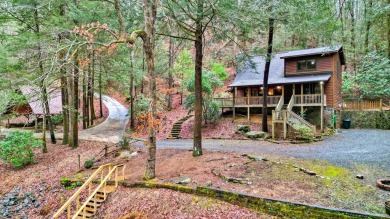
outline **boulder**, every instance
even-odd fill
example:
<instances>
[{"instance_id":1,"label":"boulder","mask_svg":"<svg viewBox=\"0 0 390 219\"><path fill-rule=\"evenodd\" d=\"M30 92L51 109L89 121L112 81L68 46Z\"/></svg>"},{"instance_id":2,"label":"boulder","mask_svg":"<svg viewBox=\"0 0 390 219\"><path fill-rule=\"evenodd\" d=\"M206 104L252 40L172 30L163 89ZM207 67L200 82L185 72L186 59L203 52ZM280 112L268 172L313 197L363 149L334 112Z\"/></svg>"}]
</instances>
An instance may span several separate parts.
<instances>
[{"instance_id":1,"label":"boulder","mask_svg":"<svg viewBox=\"0 0 390 219\"><path fill-rule=\"evenodd\" d=\"M245 156L247 156L247 157L255 161L267 161L269 160L263 157L258 155L253 155L249 154Z\"/></svg>"},{"instance_id":2,"label":"boulder","mask_svg":"<svg viewBox=\"0 0 390 219\"><path fill-rule=\"evenodd\" d=\"M250 131L250 129L249 125L238 125L237 127L237 131L241 133L246 133Z\"/></svg>"},{"instance_id":3,"label":"boulder","mask_svg":"<svg viewBox=\"0 0 390 219\"><path fill-rule=\"evenodd\" d=\"M177 184L187 184L191 182L191 179L189 177L185 176L182 176L178 177L172 178L172 181Z\"/></svg>"},{"instance_id":4,"label":"boulder","mask_svg":"<svg viewBox=\"0 0 390 219\"><path fill-rule=\"evenodd\" d=\"M263 138L265 135L265 133L260 131L250 131L246 133L245 132L245 136L248 138L252 138L254 139L259 138Z\"/></svg>"}]
</instances>

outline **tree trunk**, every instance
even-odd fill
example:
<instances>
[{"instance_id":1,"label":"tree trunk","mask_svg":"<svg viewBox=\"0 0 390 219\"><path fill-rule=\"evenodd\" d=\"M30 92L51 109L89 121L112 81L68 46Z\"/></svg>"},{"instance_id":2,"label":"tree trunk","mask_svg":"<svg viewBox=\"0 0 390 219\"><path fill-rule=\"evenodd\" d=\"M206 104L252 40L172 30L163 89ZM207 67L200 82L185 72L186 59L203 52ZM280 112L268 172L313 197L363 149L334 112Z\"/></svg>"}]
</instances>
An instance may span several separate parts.
<instances>
[{"instance_id":1,"label":"tree trunk","mask_svg":"<svg viewBox=\"0 0 390 219\"><path fill-rule=\"evenodd\" d=\"M169 41L169 54L168 79L168 86L169 90L168 97L168 102L167 106L168 110L172 110L172 94L170 90L173 86L173 78L172 73L174 58L174 43L172 38L170 38Z\"/></svg>"},{"instance_id":2,"label":"tree trunk","mask_svg":"<svg viewBox=\"0 0 390 219\"><path fill-rule=\"evenodd\" d=\"M48 153L48 151L46 141L46 121L47 123L46 117L47 116L43 115L42 133L42 144L43 142L42 148L42 152L44 153Z\"/></svg>"},{"instance_id":3,"label":"tree trunk","mask_svg":"<svg viewBox=\"0 0 390 219\"><path fill-rule=\"evenodd\" d=\"M87 99L87 90L86 79L87 75L85 74L86 72L84 68L82 76L82 98L83 104L82 108L83 118L82 116L83 124L83 129L85 129L88 127L87 116L88 118L88 113L87 106L88 108Z\"/></svg>"},{"instance_id":4,"label":"tree trunk","mask_svg":"<svg viewBox=\"0 0 390 219\"><path fill-rule=\"evenodd\" d=\"M270 64L272 57L272 51L273 37L274 19L270 18L269 21L269 34L267 50L266 62L265 67L263 83L263 99L262 118L262 131L264 132L268 132L267 113L267 105L268 85L268 80Z\"/></svg>"},{"instance_id":5,"label":"tree trunk","mask_svg":"<svg viewBox=\"0 0 390 219\"><path fill-rule=\"evenodd\" d=\"M66 68L63 61L61 61L61 66L60 70L61 74L61 97L62 105L63 125L63 137L62 144L65 145L69 143L69 115L68 110L69 104L68 99L67 80L66 76L67 72L66 73Z\"/></svg>"},{"instance_id":6,"label":"tree trunk","mask_svg":"<svg viewBox=\"0 0 390 219\"><path fill-rule=\"evenodd\" d=\"M90 124L93 125L93 122L96 118L94 104L94 89L95 71L95 55L93 50L92 57L92 62L90 80L90 114Z\"/></svg>"},{"instance_id":7,"label":"tree trunk","mask_svg":"<svg viewBox=\"0 0 390 219\"><path fill-rule=\"evenodd\" d=\"M367 54L369 51L369 35L371 27L371 16L372 0L368 0L368 2L365 6L364 12L365 16L366 26L365 41L364 46L365 44L365 53Z\"/></svg>"},{"instance_id":8,"label":"tree trunk","mask_svg":"<svg viewBox=\"0 0 390 219\"><path fill-rule=\"evenodd\" d=\"M72 86L73 84L72 91L73 101L71 121L72 121L72 138L70 144L71 147L74 148L78 147L78 121L79 95L79 88L78 90L79 84L79 63L77 59L77 53L74 58L74 66L73 77L73 81Z\"/></svg>"},{"instance_id":9,"label":"tree trunk","mask_svg":"<svg viewBox=\"0 0 390 219\"><path fill-rule=\"evenodd\" d=\"M387 32L388 32L387 34L388 48L387 47L388 51L388 57L390 60L390 12L387 16ZM387 3L389 6L390 4L390 0L388 0Z\"/></svg>"},{"instance_id":10,"label":"tree trunk","mask_svg":"<svg viewBox=\"0 0 390 219\"><path fill-rule=\"evenodd\" d=\"M40 27L38 11L37 5L35 3L34 17L36 32L36 34L38 38L38 64L41 75L40 74L41 79L40 82L41 96L43 104L42 103L42 108L44 116L48 121L51 139L51 142L55 145L56 141L54 133L54 129L51 118L49 106L47 93L45 81L46 77L44 70L42 58L42 51L40 39ZM45 142L45 146L46 148L46 144Z\"/></svg>"},{"instance_id":11,"label":"tree trunk","mask_svg":"<svg viewBox=\"0 0 390 219\"><path fill-rule=\"evenodd\" d=\"M102 98L102 62L100 58L99 67L99 104L100 114L100 118L104 117L103 116Z\"/></svg>"},{"instance_id":12,"label":"tree trunk","mask_svg":"<svg viewBox=\"0 0 390 219\"><path fill-rule=\"evenodd\" d=\"M156 122L156 108L157 101L156 86L156 78L154 66L154 56L155 34L155 23L157 7L157 0L144 0L144 11L145 27L146 37L144 37L144 49L146 57L147 67L149 79L149 96L151 99L151 109L149 113L149 126L148 147L149 156L147 162L144 178L148 180L155 178L155 170L156 148Z\"/></svg>"},{"instance_id":13,"label":"tree trunk","mask_svg":"<svg viewBox=\"0 0 390 219\"><path fill-rule=\"evenodd\" d=\"M134 107L134 97L135 93L134 86L134 50L132 49L130 49L130 57L129 55L130 61L130 91L129 89L130 95L130 129L133 130L134 130L135 126Z\"/></svg>"},{"instance_id":14,"label":"tree trunk","mask_svg":"<svg viewBox=\"0 0 390 219\"><path fill-rule=\"evenodd\" d=\"M349 10L351 18L351 40L350 42L352 50L353 58L352 66L353 70L355 73L356 75L356 49L355 32L355 6L354 1L350 1L349 4Z\"/></svg>"},{"instance_id":15,"label":"tree trunk","mask_svg":"<svg viewBox=\"0 0 390 219\"><path fill-rule=\"evenodd\" d=\"M193 156L198 156L202 155L202 135L201 131L202 131L202 108L203 103L202 96L202 76L203 46L203 38L202 40L203 33L202 28L202 24L199 20L196 24L195 43L195 107L194 130L193 154ZM203 10L203 2L199 0L198 5L198 10Z\"/></svg>"}]
</instances>

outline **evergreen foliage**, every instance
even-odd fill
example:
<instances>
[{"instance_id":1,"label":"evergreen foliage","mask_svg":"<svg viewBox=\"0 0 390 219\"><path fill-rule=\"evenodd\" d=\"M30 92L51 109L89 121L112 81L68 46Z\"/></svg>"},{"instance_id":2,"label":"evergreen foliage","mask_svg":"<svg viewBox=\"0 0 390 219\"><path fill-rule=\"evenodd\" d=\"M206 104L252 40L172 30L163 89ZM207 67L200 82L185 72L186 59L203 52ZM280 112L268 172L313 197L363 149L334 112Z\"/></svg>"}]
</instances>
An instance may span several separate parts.
<instances>
[{"instance_id":1,"label":"evergreen foliage","mask_svg":"<svg viewBox=\"0 0 390 219\"><path fill-rule=\"evenodd\" d=\"M4 140L0 141L0 160L5 163L17 168L25 166L33 161L34 155L33 149L41 147L41 140L33 136L33 132L27 132L15 131L9 133Z\"/></svg>"}]
</instances>

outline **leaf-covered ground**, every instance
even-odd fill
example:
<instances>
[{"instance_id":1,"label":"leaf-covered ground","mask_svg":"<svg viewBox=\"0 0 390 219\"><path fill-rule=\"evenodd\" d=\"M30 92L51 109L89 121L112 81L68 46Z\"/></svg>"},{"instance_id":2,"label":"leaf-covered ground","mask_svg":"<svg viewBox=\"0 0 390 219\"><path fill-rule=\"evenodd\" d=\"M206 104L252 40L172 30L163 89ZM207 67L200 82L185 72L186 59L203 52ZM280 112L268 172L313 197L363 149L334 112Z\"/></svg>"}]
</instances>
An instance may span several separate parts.
<instances>
[{"instance_id":1,"label":"leaf-covered ground","mask_svg":"<svg viewBox=\"0 0 390 219\"><path fill-rule=\"evenodd\" d=\"M121 216L129 215L129 217L123 217L126 218L132 218L130 215L137 215L141 218L157 219L170 218L221 218L228 219L247 218L245 219L265 218L270 219L275 217L257 212L234 205L205 197L196 196L189 194L185 194L165 189L123 188L119 188L115 193L111 195L105 203L99 210L95 218L101 218L110 219L117 218Z\"/></svg>"},{"instance_id":2,"label":"leaf-covered ground","mask_svg":"<svg viewBox=\"0 0 390 219\"><path fill-rule=\"evenodd\" d=\"M185 175L191 179L190 187L203 186L210 180L213 187L245 193L258 196L281 199L298 202L372 213L384 213L383 202L388 199L390 193L380 190L375 187L374 181L357 179L353 173L345 169L334 166L324 161L296 159L283 157L267 156L268 161L254 161L241 154L224 152L205 151L204 155L200 157L192 157L191 152L183 150L163 149L157 151L156 169L157 177L154 181L165 183L173 183L172 178ZM126 162L128 167L126 177L129 182L139 181L143 178L147 155L145 148L141 148L137 156L128 159L124 158L115 158L115 162ZM244 184L229 182L225 178L232 178L241 180ZM318 175L313 176L306 173L298 168L314 172ZM108 162L111 158L100 162L103 163Z\"/></svg>"},{"instance_id":3,"label":"leaf-covered ground","mask_svg":"<svg viewBox=\"0 0 390 219\"><path fill-rule=\"evenodd\" d=\"M359 181L348 171L321 161L310 161L279 157L267 157L270 161L253 161L241 154L222 152L204 151L204 155L196 158L191 156L191 152L183 150L157 150L156 172L158 177L153 181L168 183L173 183L172 178L179 176L187 176L191 178L190 187L203 186L210 180L214 187L260 196L327 206L374 213L383 213L383 202L388 198L388 194L377 189L365 181ZM73 149L59 144L55 145L48 143L49 153L43 154L36 150L35 162L22 169L14 169L4 164L0 164L0 200L4 200L11 195L16 195L18 202L8 208L12 217L47 218L51 215L72 195L75 190L67 190L59 183L59 179L66 176L87 178L91 171L84 171L78 174L78 154L81 158L81 165L86 160L95 157L99 158L98 154L104 147L105 143L91 142L84 141L80 143L80 147ZM105 206L106 211L100 213L102 218L114 218L134 211L151 218L159 218L154 212L163 212L169 218L184 218L193 214L199 218L234 218L234 215L248 215L248 218L255 217L263 217L255 212L226 203L165 190L132 189L122 188L112 195ZM126 180L130 182L142 180L147 156L146 148L132 148L140 152L132 158L110 156L102 159L96 165L111 162L127 162ZM294 165L316 172L318 176L311 176L297 169ZM241 184L226 181L220 177L234 178L251 183ZM116 149L115 145L109 145L111 150ZM27 205L23 204L27 198ZM224 209L231 209L227 213Z\"/></svg>"}]
</instances>

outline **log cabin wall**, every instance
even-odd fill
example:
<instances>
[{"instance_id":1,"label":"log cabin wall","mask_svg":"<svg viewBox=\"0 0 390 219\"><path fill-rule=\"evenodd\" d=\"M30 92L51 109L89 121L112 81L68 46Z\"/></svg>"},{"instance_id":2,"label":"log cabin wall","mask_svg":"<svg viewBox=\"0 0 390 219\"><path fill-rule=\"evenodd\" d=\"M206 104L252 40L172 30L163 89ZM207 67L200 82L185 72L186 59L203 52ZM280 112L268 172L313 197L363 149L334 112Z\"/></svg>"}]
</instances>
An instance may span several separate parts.
<instances>
[{"instance_id":1,"label":"log cabin wall","mask_svg":"<svg viewBox=\"0 0 390 219\"><path fill-rule=\"evenodd\" d=\"M337 109L341 107L338 105L342 103L342 66L340 61L340 57L338 53L337 53L333 56L334 58L334 62L333 60L334 66L334 70L332 76L334 82L333 89L333 108L335 108Z\"/></svg>"},{"instance_id":2,"label":"log cabin wall","mask_svg":"<svg viewBox=\"0 0 390 219\"><path fill-rule=\"evenodd\" d=\"M333 69L333 55L320 56L318 55L316 56L310 56L295 58L286 58L285 61L285 77L292 76L323 73L331 73ZM315 58L316 60L316 69L314 70L298 71L297 68L297 61L300 60L308 58L307 59Z\"/></svg>"}]
</instances>

